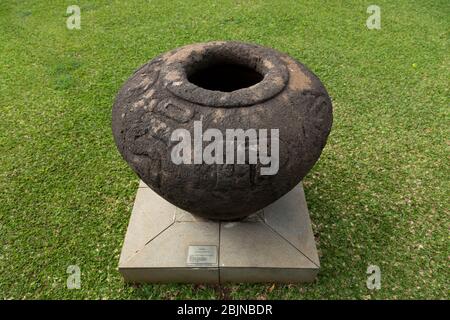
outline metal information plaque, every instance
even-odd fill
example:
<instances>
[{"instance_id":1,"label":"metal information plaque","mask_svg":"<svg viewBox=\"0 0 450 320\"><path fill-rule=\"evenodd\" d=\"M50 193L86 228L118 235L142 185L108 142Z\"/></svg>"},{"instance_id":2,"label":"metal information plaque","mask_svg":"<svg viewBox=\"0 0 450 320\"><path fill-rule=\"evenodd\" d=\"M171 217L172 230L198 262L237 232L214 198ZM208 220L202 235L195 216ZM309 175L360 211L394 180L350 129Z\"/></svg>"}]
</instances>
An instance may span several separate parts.
<instances>
[{"instance_id":1,"label":"metal information plaque","mask_svg":"<svg viewBox=\"0 0 450 320\"><path fill-rule=\"evenodd\" d=\"M198 267L213 267L217 266L217 246L211 245L197 245L193 246L189 246L188 250L187 261L187 266Z\"/></svg>"}]
</instances>

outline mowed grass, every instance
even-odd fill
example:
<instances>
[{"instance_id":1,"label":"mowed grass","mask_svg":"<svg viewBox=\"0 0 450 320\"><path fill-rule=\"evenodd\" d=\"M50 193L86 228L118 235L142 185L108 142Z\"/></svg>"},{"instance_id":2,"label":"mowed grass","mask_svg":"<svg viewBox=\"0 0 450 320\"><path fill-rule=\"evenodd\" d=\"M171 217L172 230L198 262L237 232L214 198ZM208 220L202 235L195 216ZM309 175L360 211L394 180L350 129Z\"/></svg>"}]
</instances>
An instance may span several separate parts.
<instances>
[{"instance_id":1,"label":"mowed grass","mask_svg":"<svg viewBox=\"0 0 450 320\"><path fill-rule=\"evenodd\" d=\"M136 298L141 299L221 298L242 299L354 299L449 298L449 187L448 164L450 2L446 1L243 1L21 1L3 0L0 7L0 299ZM303 62L321 78L333 99L334 121L332 132L320 160L303 181L321 259L321 270L316 282L305 285L235 284L222 286L174 285L126 286L117 270L119 256L139 179L117 153L111 134L111 108L116 92L135 69L158 54L185 44L212 40L239 40L262 44L285 52ZM77 3L81 8L81 30L67 30L66 7ZM381 30L368 30L365 23L369 15L366 10L371 3L381 6ZM379 265L382 274L380 290L368 290L366 269L370 264ZM78 265L81 269L81 290L67 290L68 265Z\"/></svg>"}]
</instances>

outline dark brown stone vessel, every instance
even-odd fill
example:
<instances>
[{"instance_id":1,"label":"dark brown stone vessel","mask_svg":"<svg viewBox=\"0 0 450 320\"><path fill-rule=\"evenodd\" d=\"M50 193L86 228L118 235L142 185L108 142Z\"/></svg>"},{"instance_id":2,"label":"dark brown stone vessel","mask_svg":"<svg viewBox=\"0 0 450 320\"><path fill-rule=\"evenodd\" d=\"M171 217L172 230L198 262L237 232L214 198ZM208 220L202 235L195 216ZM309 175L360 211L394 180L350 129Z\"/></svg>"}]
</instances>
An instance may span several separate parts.
<instances>
[{"instance_id":1,"label":"dark brown stone vessel","mask_svg":"<svg viewBox=\"0 0 450 320\"><path fill-rule=\"evenodd\" d=\"M302 64L285 54L272 49L253 44L231 41L202 43L185 46L160 55L138 69L119 91L113 107L112 120L113 134L120 153L142 180L157 193L173 204L196 215L212 219L229 220L242 218L263 208L278 199L297 185L317 161L324 147L332 125L332 105L326 90L318 78ZM171 139L172 131L182 128L188 130L194 138L194 121L201 121L203 132L210 128L219 129L225 137L226 129L268 129L279 129L279 168L277 173L272 175L261 175L262 163L226 164L175 164L171 158L171 150L178 142ZM209 143L203 141L203 148Z\"/></svg>"}]
</instances>

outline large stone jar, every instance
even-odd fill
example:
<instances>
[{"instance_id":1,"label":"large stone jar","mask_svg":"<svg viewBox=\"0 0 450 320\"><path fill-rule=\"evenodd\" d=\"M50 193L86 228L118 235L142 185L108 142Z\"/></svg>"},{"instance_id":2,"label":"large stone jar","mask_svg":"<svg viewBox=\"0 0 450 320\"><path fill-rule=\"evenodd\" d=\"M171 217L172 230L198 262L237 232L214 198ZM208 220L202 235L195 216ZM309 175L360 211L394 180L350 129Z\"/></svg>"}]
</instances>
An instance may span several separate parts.
<instances>
[{"instance_id":1,"label":"large stone jar","mask_svg":"<svg viewBox=\"0 0 450 320\"><path fill-rule=\"evenodd\" d=\"M113 107L112 124L115 141L121 154L138 176L152 189L171 203L194 214L211 219L229 220L242 218L263 208L278 199L297 185L317 161L324 147L332 125L332 105L326 90L318 78L302 64L285 54L272 49L252 44L231 41L202 43L185 46L160 55L139 68L127 81L118 94ZM245 161L231 163L225 159L226 147L222 148L224 161L206 163L201 158L209 143L219 139L215 136L209 140L202 136L210 128L218 129L223 135L224 144L230 140L226 133L228 129L254 130L261 134L267 132L267 139L258 138L256 146L257 156L261 155L258 143L267 142L266 147L276 170L268 174L262 174L262 168L269 168L258 159L256 163L249 160L250 149L254 151L255 144L248 139L244 143ZM186 148L178 154L192 161L174 162L174 147L179 148L186 135L181 138L173 132L188 132L192 141L191 155ZM272 149L273 139L277 139L278 157ZM222 158L221 153L216 150L210 154Z\"/></svg>"}]
</instances>

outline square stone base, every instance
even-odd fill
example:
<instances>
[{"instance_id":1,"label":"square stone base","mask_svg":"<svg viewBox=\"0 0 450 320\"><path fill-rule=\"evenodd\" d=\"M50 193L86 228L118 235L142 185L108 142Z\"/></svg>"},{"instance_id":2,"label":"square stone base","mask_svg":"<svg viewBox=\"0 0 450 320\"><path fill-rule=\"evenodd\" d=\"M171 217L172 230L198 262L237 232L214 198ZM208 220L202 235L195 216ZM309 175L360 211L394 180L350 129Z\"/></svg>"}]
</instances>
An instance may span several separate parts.
<instances>
[{"instance_id":1,"label":"square stone base","mask_svg":"<svg viewBox=\"0 0 450 320\"><path fill-rule=\"evenodd\" d=\"M238 282L264 282L287 283L312 282L316 276L320 266L303 189L301 184L271 205L239 222L217 222L199 218L171 204L155 193L141 181L139 186L119 262L119 269L126 282L172 283L213 283Z\"/></svg>"}]
</instances>

